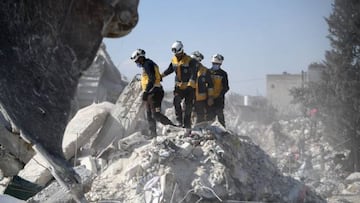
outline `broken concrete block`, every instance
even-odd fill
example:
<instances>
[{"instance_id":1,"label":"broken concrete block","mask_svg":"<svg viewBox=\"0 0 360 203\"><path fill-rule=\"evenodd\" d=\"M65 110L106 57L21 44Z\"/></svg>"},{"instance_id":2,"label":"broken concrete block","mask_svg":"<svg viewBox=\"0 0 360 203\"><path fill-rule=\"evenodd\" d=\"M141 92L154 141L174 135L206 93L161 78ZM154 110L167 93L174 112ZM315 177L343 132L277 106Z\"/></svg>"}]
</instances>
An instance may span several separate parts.
<instances>
[{"instance_id":1,"label":"broken concrete block","mask_svg":"<svg viewBox=\"0 0 360 203\"><path fill-rule=\"evenodd\" d=\"M97 137L93 143L91 148L95 149L97 155L102 154L103 150L113 143L117 143L118 140L122 138L127 136L136 131L136 127L138 123L138 119L144 117L144 107L142 99L140 95L141 91L141 87L139 79L135 77L125 88L119 97L115 105L115 107L111 110L110 115L106 120L103 127L100 131Z\"/></svg>"},{"instance_id":2,"label":"broken concrete block","mask_svg":"<svg viewBox=\"0 0 360 203\"><path fill-rule=\"evenodd\" d=\"M78 111L74 118L70 121L65 131L63 143L64 156L68 159L74 156L76 150L85 144L88 143L90 138L95 134L102 125L108 113L113 106L114 105L108 102L104 102L99 104L94 104ZM52 177L47 161L41 156L41 155L37 154L25 165L24 169L19 172L19 176L29 181L42 186L45 186Z\"/></svg>"},{"instance_id":3,"label":"broken concrete block","mask_svg":"<svg viewBox=\"0 0 360 203\"><path fill-rule=\"evenodd\" d=\"M174 174L170 173L166 173L160 177L160 184L162 196L162 202L171 202L172 198L174 194L173 194L177 184L176 181Z\"/></svg>"},{"instance_id":4,"label":"broken concrete block","mask_svg":"<svg viewBox=\"0 0 360 203\"><path fill-rule=\"evenodd\" d=\"M84 166L85 166L85 168L95 173L97 173L97 169L96 162L94 158L90 156L86 156L88 157L83 157L79 158L80 160L80 164Z\"/></svg>"},{"instance_id":5,"label":"broken concrete block","mask_svg":"<svg viewBox=\"0 0 360 203\"><path fill-rule=\"evenodd\" d=\"M349 184L351 183L360 181L360 172L353 172L355 173L351 173L345 180L346 183Z\"/></svg>"},{"instance_id":6,"label":"broken concrete block","mask_svg":"<svg viewBox=\"0 0 360 203\"><path fill-rule=\"evenodd\" d=\"M190 155L194 147L189 143L188 142L184 142L181 146L180 144L181 151L180 149L180 154L184 157L186 157Z\"/></svg>"},{"instance_id":7,"label":"broken concrete block","mask_svg":"<svg viewBox=\"0 0 360 203\"><path fill-rule=\"evenodd\" d=\"M18 176L22 177L24 179L41 186L45 186L52 177L51 173L50 172L48 163L40 154L36 154L25 166L24 169L19 172Z\"/></svg>"},{"instance_id":8,"label":"broken concrete block","mask_svg":"<svg viewBox=\"0 0 360 203\"><path fill-rule=\"evenodd\" d=\"M131 150L129 149L140 143L147 141L141 133L142 132L135 132L129 136L122 139L118 141L118 149L121 150Z\"/></svg>"},{"instance_id":9,"label":"broken concrete block","mask_svg":"<svg viewBox=\"0 0 360 203\"><path fill-rule=\"evenodd\" d=\"M360 182L354 182L350 184L349 184L347 188L345 189L348 191L353 194L360 194Z\"/></svg>"},{"instance_id":10,"label":"broken concrete block","mask_svg":"<svg viewBox=\"0 0 360 203\"><path fill-rule=\"evenodd\" d=\"M25 163L29 161L35 154L34 150L32 149L31 145L24 141L19 135L11 133L6 128L1 125L0 126L0 145L8 152L16 157L20 161Z\"/></svg>"},{"instance_id":11,"label":"broken concrete block","mask_svg":"<svg viewBox=\"0 0 360 203\"><path fill-rule=\"evenodd\" d=\"M6 188L7 187L11 180L10 178L6 178L6 176L4 179L4 177L0 179L0 194L3 194Z\"/></svg>"},{"instance_id":12,"label":"broken concrete block","mask_svg":"<svg viewBox=\"0 0 360 203\"><path fill-rule=\"evenodd\" d=\"M64 154L67 159L71 158L79 148L89 142L89 139L98 132L101 127L102 127L105 120L111 110L114 106L114 104L107 102L103 102L98 104L93 104L84 108L79 110L69 123L66 128L64 135L63 142L63 148Z\"/></svg>"}]
</instances>

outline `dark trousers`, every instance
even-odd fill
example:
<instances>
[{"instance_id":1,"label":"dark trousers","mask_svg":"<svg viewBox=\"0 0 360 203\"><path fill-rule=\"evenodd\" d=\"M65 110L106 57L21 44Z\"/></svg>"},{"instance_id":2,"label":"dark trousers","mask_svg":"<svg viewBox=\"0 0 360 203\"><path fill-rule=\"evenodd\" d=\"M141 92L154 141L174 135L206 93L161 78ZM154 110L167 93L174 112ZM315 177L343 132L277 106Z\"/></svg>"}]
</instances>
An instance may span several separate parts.
<instances>
[{"instance_id":1,"label":"dark trousers","mask_svg":"<svg viewBox=\"0 0 360 203\"><path fill-rule=\"evenodd\" d=\"M202 100L204 101L195 101L194 104L194 108L196 115L196 123L197 123L207 120L207 115L208 109L207 100Z\"/></svg>"},{"instance_id":2,"label":"dark trousers","mask_svg":"<svg viewBox=\"0 0 360 203\"><path fill-rule=\"evenodd\" d=\"M209 107L209 111L208 114L209 120L215 120L216 116L217 117L220 123L225 127L226 127L225 125L224 108L224 97L222 96L220 96L214 99L214 103L213 105Z\"/></svg>"},{"instance_id":3,"label":"dark trousers","mask_svg":"<svg viewBox=\"0 0 360 203\"><path fill-rule=\"evenodd\" d=\"M180 125L182 125L186 128L190 128L191 126L191 116L193 104L194 96L194 89L189 87L188 89L182 90L175 88L174 93L174 98L173 102L175 110L176 118ZM183 109L181 104L183 99L184 99L184 112L183 114Z\"/></svg>"},{"instance_id":4,"label":"dark trousers","mask_svg":"<svg viewBox=\"0 0 360 203\"><path fill-rule=\"evenodd\" d=\"M156 87L148 97L147 100L146 107L147 118L149 126L151 133L156 133L156 120L164 125L174 125L171 120L161 113L161 103L163 99L164 95L164 92L162 88L158 87Z\"/></svg>"}]
</instances>

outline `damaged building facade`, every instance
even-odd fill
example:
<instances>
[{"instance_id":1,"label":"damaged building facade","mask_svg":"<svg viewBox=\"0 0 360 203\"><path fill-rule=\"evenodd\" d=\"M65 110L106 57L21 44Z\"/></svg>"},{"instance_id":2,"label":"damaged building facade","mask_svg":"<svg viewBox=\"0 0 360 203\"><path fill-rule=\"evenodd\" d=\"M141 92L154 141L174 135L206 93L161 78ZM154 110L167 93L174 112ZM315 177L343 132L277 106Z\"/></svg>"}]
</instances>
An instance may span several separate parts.
<instances>
[{"instance_id":1,"label":"damaged building facade","mask_svg":"<svg viewBox=\"0 0 360 203\"><path fill-rule=\"evenodd\" d=\"M310 82L317 82L321 80L321 73L323 69L320 65L312 64L308 66L308 70L300 73L292 74L285 72L281 74L270 74L266 75L266 99L268 100L269 104L273 106L277 110L279 115L282 116L286 115L292 117L301 116L303 111L300 105L294 104L292 102L293 98L290 94L290 90L293 88L298 88L306 86Z\"/></svg>"}]
</instances>

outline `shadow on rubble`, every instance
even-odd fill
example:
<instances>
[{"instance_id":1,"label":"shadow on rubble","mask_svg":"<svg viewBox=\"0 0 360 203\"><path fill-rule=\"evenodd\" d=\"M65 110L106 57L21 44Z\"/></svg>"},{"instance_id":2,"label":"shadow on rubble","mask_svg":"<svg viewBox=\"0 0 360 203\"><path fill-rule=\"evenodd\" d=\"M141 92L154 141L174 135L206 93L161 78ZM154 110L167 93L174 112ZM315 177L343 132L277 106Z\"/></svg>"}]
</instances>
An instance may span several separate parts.
<instances>
[{"instance_id":1,"label":"shadow on rubble","mask_svg":"<svg viewBox=\"0 0 360 203\"><path fill-rule=\"evenodd\" d=\"M18 176L14 176L4 192L4 193L22 200L26 200L31 197L33 196L43 189L44 188L36 184L30 182Z\"/></svg>"}]
</instances>

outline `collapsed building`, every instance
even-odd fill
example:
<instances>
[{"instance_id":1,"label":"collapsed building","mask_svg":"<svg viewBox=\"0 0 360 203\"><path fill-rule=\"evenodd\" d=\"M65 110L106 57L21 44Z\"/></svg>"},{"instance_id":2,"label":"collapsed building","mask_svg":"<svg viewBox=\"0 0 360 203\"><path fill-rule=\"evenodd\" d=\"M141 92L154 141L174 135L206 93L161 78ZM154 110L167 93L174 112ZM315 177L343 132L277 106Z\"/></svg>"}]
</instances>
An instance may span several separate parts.
<instances>
[{"instance_id":1,"label":"collapsed building","mask_svg":"<svg viewBox=\"0 0 360 203\"><path fill-rule=\"evenodd\" d=\"M66 159L74 166L77 173L81 176L86 198L90 202L239 202L247 201L264 202L339 202L344 201L357 202L360 192L358 175L342 173L341 165L333 159L338 152L322 140L320 127L316 137L311 137L308 131L308 122L304 117L290 121L281 121L276 124L261 124L254 122L244 122L236 116L236 108L232 106L225 109L229 128L225 129L218 123L202 123L193 127L190 131L180 128L158 125L159 136L150 140L144 136L147 125L144 115L144 108L140 95L141 91L138 76L128 83L118 78L109 87L118 87L117 92L109 92L96 88L82 88L89 90L87 99L79 99L83 94L79 94L77 103L85 106L76 112L66 128L62 147ZM54 180L49 170L49 166L42 156L34 153L30 146L24 148L19 146L28 146L5 128L0 132L9 134L10 143L17 144L11 148L2 148L3 152L1 169L7 171L3 175L19 177L21 185L15 185L17 179L3 178L4 193L28 202L73 202L73 197ZM96 87L108 82L100 82L101 75L92 74L103 72L96 70L104 64L109 64L110 70L116 71L111 63L103 63L110 61L104 49L99 51L93 67L89 69L92 73L91 84ZM166 115L174 120L174 114L170 100L172 96L168 96L164 103ZM21 190L29 192L26 197L22 196ZM116 101L110 95L118 94Z\"/></svg>"}]
</instances>

